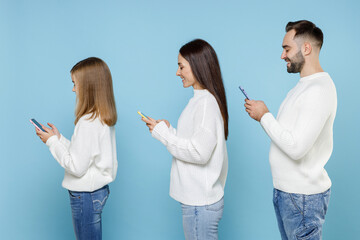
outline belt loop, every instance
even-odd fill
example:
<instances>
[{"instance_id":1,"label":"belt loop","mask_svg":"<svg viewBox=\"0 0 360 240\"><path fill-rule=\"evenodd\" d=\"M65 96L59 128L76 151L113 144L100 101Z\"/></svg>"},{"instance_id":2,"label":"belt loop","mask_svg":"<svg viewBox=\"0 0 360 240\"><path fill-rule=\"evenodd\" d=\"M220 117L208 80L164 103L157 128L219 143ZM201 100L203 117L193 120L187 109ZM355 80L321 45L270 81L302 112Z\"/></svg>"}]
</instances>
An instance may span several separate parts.
<instances>
[{"instance_id":1,"label":"belt loop","mask_svg":"<svg viewBox=\"0 0 360 240\"><path fill-rule=\"evenodd\" d=\"M274 199L277 199L278 193L277 189L274 188L273 192L274 194Z\"/></svg>"}]
</instances>

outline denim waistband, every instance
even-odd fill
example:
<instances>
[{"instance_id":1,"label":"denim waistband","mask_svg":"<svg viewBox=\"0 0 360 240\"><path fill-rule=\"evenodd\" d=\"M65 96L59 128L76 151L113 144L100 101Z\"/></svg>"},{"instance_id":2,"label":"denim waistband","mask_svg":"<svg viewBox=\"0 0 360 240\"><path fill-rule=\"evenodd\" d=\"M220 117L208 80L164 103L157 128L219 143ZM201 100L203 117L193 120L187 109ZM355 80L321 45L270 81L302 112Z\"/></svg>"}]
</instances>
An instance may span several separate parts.
<instances>
[{"instance_id":1,"label":"denim waistband","mask_svg":"<svg viewBox=\"0 0 360 240\"><path fill-rule=\"evenodd\" d=\"M107 185L106 185L101 188L91 192L85 191L75 191L67 190L70 192L79 193L84 192L88 193L92 193L102 190L107 189L110 194L109 186Z\"/></svg>"}]
</instances>

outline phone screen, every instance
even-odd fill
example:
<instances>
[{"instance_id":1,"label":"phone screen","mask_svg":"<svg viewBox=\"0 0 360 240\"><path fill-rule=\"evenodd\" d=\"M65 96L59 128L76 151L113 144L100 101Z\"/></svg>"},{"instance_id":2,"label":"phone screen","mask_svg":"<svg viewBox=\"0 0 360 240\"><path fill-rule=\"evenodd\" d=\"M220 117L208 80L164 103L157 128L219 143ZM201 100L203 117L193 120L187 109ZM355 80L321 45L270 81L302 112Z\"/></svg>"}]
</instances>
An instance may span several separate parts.
<instances>
[{"instance_id":1,"label":"phone screen","mask_svg":"<svg viewBox=\"0 0 360 240\"><path fill-rule=\"evenodd\" d=\"M30 122L36 127L42 131L45 132L45 131L42 127L35 119L31 119Z\"/></svg>"},{"instance_id":2,"label":"phone screen","mask_svg":"<svg viewBox=\"0 0 360 240\"><path fill-rule=\"evenodd\" d=\"M137 113L141 116L147 119L149 119L145 114L139 111Z\"/></svg>"},{"instance_id":3,"label":"phone screen","mask_svg":"<svg viewBox=\"0 0 360 240\"><path fill-rule=\"evenodd\" d=\"M240 86L239 87L239 88L246 98L250 100L250 99L244 89Z\"/></svg>"}]
</instances>

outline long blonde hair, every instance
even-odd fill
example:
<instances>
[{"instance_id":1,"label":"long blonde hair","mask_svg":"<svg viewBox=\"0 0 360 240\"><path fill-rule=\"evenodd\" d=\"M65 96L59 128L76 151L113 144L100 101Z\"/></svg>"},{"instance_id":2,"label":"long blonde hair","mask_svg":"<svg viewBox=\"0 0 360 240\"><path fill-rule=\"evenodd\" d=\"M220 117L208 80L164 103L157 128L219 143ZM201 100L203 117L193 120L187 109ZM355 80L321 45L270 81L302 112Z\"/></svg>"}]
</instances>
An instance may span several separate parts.
<instances>
[{"instance_id":1,"label":"long blonde hair","mask_svg":"<svg viewBox=\"0 0 360 240\"><path fill-rule=\"evenodd\" d=\"M117 120L117 115L115 101L113 91L113 87L111 73L106 63L100 59L95 57L91 57L81 61L74 65L70 72L72 77L76 79L77 91L77 102L75 112L76 119L75 120L75 125L79 120L80 118L86 114L91 114L90 119L95 119L96 117L100 117L101 122L109 126L115 125Z\"/></svg>"}]
</instances>

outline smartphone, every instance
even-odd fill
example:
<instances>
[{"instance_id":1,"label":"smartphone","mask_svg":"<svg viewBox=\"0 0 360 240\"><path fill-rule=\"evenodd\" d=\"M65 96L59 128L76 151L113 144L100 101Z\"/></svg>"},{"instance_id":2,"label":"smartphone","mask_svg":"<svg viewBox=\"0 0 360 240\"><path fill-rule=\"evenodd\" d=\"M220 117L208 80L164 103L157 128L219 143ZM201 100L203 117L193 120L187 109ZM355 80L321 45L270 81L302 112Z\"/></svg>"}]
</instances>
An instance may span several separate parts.
<instances>
[{"instance_id":1,"label":"smartphone","mask_svg":"<svg viewBox=\"0 0 360 240\"><path fill-rule=\"evenodd\" d=\"M149 119L147 116L139 111L137 113L144 118Z\"/></svg>"},{"instance_id":2,"label":"smartphone","mask_svg":"<svg viewBox=\"0 0 360 240\"><path fill-rule=\"evenodd\" d=\"M244 89L240 86L239 87L239 88L244 95L249 101L250 99Z\"/></svg>"},{"instance_id":3,"label":"smartphone","mask_svg":"<svg viewBox=\"0 0 360 240\"><path fill-rule=\"evenodd\" d=\"M30 119L30 121L37 129L42 131L45 132L46 132L38 122L34 119Z\"/></svg>"}]
</instances>

